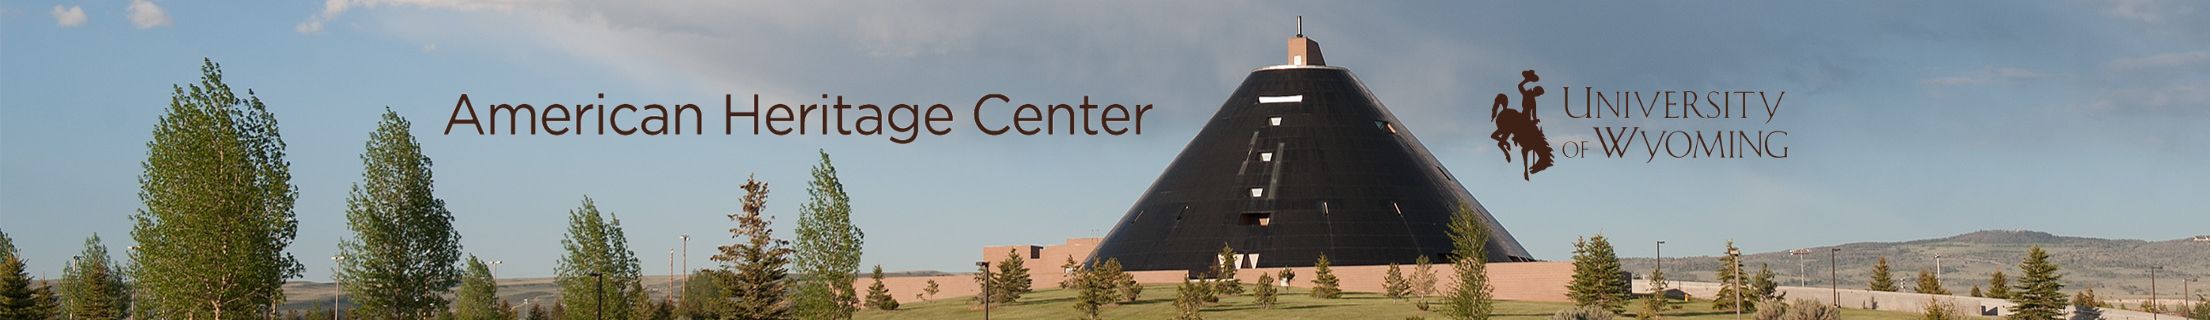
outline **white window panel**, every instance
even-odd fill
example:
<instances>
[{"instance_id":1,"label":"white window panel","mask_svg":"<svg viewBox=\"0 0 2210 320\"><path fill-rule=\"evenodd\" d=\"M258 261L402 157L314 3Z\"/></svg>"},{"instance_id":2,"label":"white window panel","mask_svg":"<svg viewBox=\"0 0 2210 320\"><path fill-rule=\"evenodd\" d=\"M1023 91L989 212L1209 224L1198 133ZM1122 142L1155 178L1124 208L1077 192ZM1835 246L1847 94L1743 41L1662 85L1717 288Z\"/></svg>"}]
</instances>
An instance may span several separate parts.
<instances>
[{"instance_id":1,"label":"white window panel","mask_svg":"<svg viewBox=\"0 0 2210 320\"><path fill-rule=\"evenodd\" d=\"M1303 97L1302 95L1293 95L1289 96L1262 96L1258 98L1258 103L1286 103L1301 102Z\"/></svg>"}]
</instances>

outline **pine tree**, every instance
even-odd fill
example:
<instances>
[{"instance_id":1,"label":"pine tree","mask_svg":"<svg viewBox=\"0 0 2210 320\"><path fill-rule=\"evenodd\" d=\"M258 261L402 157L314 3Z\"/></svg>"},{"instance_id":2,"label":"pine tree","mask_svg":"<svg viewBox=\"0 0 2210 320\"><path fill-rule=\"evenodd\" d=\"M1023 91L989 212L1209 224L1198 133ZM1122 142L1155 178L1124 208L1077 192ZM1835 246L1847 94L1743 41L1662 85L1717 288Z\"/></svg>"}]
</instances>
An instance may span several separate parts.
<instances>
[{"instance_id":1,"label":"pine tree","mask_svg":"<svg viewBox=\"0 0 2210 320\"><path fill-rule=\"evenodd\" d=\"M1613 248L1603 235L1596 235L1590 238L1576 240L1573 261L1575 272L1568 286L1568 294L1579 306L1594 306L1609 310L1621 310L1628 298L1630 283L1619 275L1624 273Z\"/></svg>"},{"instance_id":2,"label":"pine tree","mask_svg":"<svg viewBox=\"0 0 2210 320\"><path fill-rule=\"evenodd\" d=\"M1664 290L1654 291L1652 295L1642 300L1643 302L1635 312L1635 318L1643 320L1658 319L1667 306Z\"/></svg>"},{"instance_id":3,"label":"pine tree","mask_svg":"<svg viewBox=\"0 0 2210 320\"><path fill-rule=\"evenodd\" d=\"M362 181L353 186L347 199L346 221L354 237L341 242L337 280L366 318L427 318L450 303L441 294L459 283L460 271L456 267L460 254L460 234L452 227L453 215L435 195L431 159L422 152L420 144L410 133L412 123L387 108L360 157L363 164Z\"/></svg>"},{"instance_id":4,"label":"pine tree","mask_svg":"<svg viewBox=\"0 0 2210 320\"><path fill-rule=\"evenodd\" d=\"M2001 299L2006 299L2010 298L2010 288L2007 277L2001 270L1997 270L1991 276L1986 293L1986 297Z\"/></svg>"},{"instance_id":5,"label":"pine tree","mask_svg":"<svg viewBox=\"0 0 2210 320\"><path fill-rule=\"evenodd\" d=\"M1733 311L1739 309L1746 312L1755 310L1754 305L1757 299L1746 285L1748 281L1737 256L1732 254L1720 256L1721 266L1717 273L1717 277L1720 282L1721 287L1719 291L1713 298L1713 310ZM1738 250L1730 239L1726 244L1728 252L1737 252Z\"/></svg>"},{"instance_id":6,"label":"pine tree","mask_svg":"<svg viewBox=\"0 0 2210 320\"><path fill-rule=\"evenodd\" d=\"M1950 294L1940 283L1938 278L1930 270L1922 268L1917 275L1916 280L1916 285L1914 292L1925 294L1946 295Z\"/></svg>"},{"instance_id":7,"label":"pine tree","mask_svg":"<svg viewBox=\"0 0 2210 320\"><path fill-rule=\"evenodd\" d=\"M1652 290L1651 302L1665 308L1659 310L1669 309L1672 307L1670 299L1667 295L1669 291L1667 282L1664 274L1661 268L1654 267L1652 271L1647 278L1650 283Z\"/></svg>"},{"instance_id":8,"label":"pine tree","mask_svg":"<svg viewBox=\"0 0 2210 320\"><path fill-rule=\"evenodd\" d=\"M1970 288L1969 295L1971 297L1985 297L1984 293L1980 285L1975 284Z\"/></svg>"},{"instance_id":9,"label":"pine tree","mask_svg":"<svg viewBox=\"0 0 2210 320\"><path fill-rule=\"evenodd\" d=\"M2008 299L2015 304L2011 319L2058 319L2063 313L2066 301L2059 291L2064 287L2060 282L2062 277L2058 266L2049 261L2049 255L2037 245L2030 248L2027 257L2020 262L2019 269L2023 272Z\"/></svg>"},{"instance_id":10,"label":"pine tree","mask_svg":"<svg viewBox=\"0 0 2210 320\"><path fill-rule=\"evenodd\" d=\"M0 251L8 254L0 257L0 319L44 319L36 313L36 303L34 290L30 287L31 279L25 271L25 266L11 246L10 247Z\"/></svg>"},{"instance_id":11,"label":"pine tree","mask_svg":"<svg viewBox=\"0 0 2210 320\"><path fill-rule=\"evenodd\" d=\"M1135 302L1139 297L1142 291L1142 286L1135 281L1132 274L1125 272L1122 264L1115 258L1109 258L1099 267L1110 275L1106 280L1110 281L1115 291L1114 297L1123 302Z\"/></svg>"},{"instance_id":12,"label":"pine tree","mask_svg":"<svg viewBox=\"0 0 2210 320\"><path fill-rule=\"evenodd\" d=\"M539 304L532 303L524 319L529 320L549 320L550 316L545 311Z\"/></svg>"},{"instance_id":13,"label":"pine tree","mask_svg":"<svg viewBox=\"0 0 2210 320\"><path fill-rule=\"evenodd\" d=\"M1493 289L1486 273L1486 244L1489 237L1486 223L1479 218L1470 207L1461 205L1449 225L1453 247L1454 269L1457 285L1452 294L1448 297L1446 315L1453 319L1489 319L1494 308Z\"/></svg>"},{"instance_id":14,"label":"pine tree","mask_svg":"<svg viewBox=\"0 0 2210 320\"><path fill-rule=\"evenodd\" d=\"M1017 302L1022 295L1032 291L1032 281L1028 270L1023 263L1023 259L1015 252L1009 250L1006 258L997 263L997 272L993 275L992 286L993 292L991 298L994 304Z\"/></svg>"},{"instance_id":15,"label":"pine tree","mask_svg":"<svg viewBox=\"0 0 2210 320\"><path fill-rule=\"evenodd\" d=\"M33 315L33 319L61 319L64 311L60 303L60 296L55 292L55 288L50 283L33 290L33 305L29 313Z\"/></svg>"},{"instance_id":16,"label":"pine tree","mask_svg":"<svg viewBox=\"0 0 2210 320\"><path fill-rule=\"evenodd\" d=\"M1309 292L1312 297L1324 299L1335 299L1340 297L1341 291L1339 285L1339 280L1332 272L1330 268L1330 263L1325 254L1321 253L1318 257L1315 263L1314 270L1313 289Z\"/></svg>"},{"instance_id":17,"label":"pine tree","mask_svg":"<svg viewBox=\"0 0 2210 320\"><path fill-rule=\"evenodd\" d=\"M1403 277L1399 266L1395 263L1390 263L1387 267L1384 282L1385 295L1389 298L1394 299L1401 299L1405 297L1410 289L1410 283Z\"/></svg>"},{"instance_id":18,"label":"pine tree","mask_svg":"<svg viewBox=\"0 0 2210 320\"><path fill-rule=\"evenodd\" d=\"M204 59L200 83L173 89L169 106L153 130L139 183L143 208L133 215L132 238L137 242L132 278L145 299L134 299L137 306L159 308L148 313L171 319L236 317L267 314L284 299L281 287L285 279L298 277L305 268L286 250L298 233L293 209L298 193L293 185L276 119L250 89L242 98L223 82L219 65Z\"/></svg>"},{"instance_id":19,"label":"pine tree","mask_svg":"<svg viewBox=\"0 0 2210 320\"><path fill-rule=\"evenodd\" d=\"M867 307L874 308L880 310L896 310L899 306L899 302L893 297L889 293L883 282L884 276L880 265L875 265L870 277L873 282L869 287L865 303Z\"/></svg>"},{"instance_id":20,"label":"pine tree","mask_svg":"<svg viewBox=\"0 0 2210 320\"><path fill-rule=\"evenodd\" d=\"M1275 286L1274 277L1269 273L1262 273L1253 289L1254 303L1259 305L1263 308L1271 309L1277 304L1279 289Z\"/></svg>"},{"instance_id":21,"label":"pine tree","mask_svg":"<svg viewBox=\"0 0 2210 320\"><path fill-rule=\"evenodd\" d=\"M455 291L454 306L455 318L463 320L490 320L505 319L499 310L497 286L495 279L491 274L487 264L471 254L466 261L466 268L460 279L460 287Z\"/></svg>"},{"instance_id":22,"label":"pine tree","mask_svg":"<svg viewBox=\"0 0 2210 320\"><path fill-rule=\"evenodd\" d=\"M568 231L562 242L565 253L561 258L556 269L556 283L561 287L559 299L567 319L598 319L601 313L608 319L630 319L637 308L635 304L643 293L631 289L638 286L641 272L640 263L626 244L626 237L618 219L611 213L602 214L591 198L585 196L579 208L570 212Z\"/></svg>"},{"instance_id":23,"label":"pine tree","mask_svg":"<svg viewBox=\"0 0 2210 320\"><path fill-rule=\"evenodd\" d=\"M681 291L684 296L674 308L674 314L680 318L695 319L713 319L720 318L725 309L729 295L722 285L731 274L723 270L716 268L696 270L687 275Z\"/></svg>"},{"instance_id":24,"label":"pine tree","mask_svg":"<svg viewBox=\"0 0 2210 320\"><path fill-rule=\"evenodd\" d=\"M2102 312L2100 308L2100 300L2096 298L2092 288L2078 293L2072 299L2070 304L2073 310L2070 320L2100 320Z\"/></svg>"},{"instance_id":25,"label":"pine tree","mask_svg":"<svg viewBox=\"0 0 2210 320\"><path fill-rule=\"evenodd\" d=\"M1436 289L1437 276L1432 267L1430 259L1427 255L1421 255L1416 259L1415 264L1414 271L1410 277L1409 281L1411 285L1411 292L1423 301L1430 295L1434 294Z\"/></svg>"},{"instance_id":26,"label":"pine tree","mask_svg":"<svg viewBox=\"0 0 2210 320\"><path fill-rule=\"evenodd\" d=\"M1071 255L1067 255L1064 262L1060 267L1062 272L1063 278L1058 284L1058 288L1063 289L1070 289L1075 287L1076 283L1079 279L1075 273L1080 269L1081 265L1074 260Z\"/></svg>"},{"instance_id":27,"label":"pine tree","mask_svg":"<svg viewBox=\"0 0 2210 320\"><path fill-rule=\"evenodd\" d=\"M807 189L810 201L800 207L801 214L796 232L797 241L793 257L794 266L801 277L795 293L793 311L801 319L850 319L859 301L852 283L860 262L864 233L852 223L850 199L837 175L837 171L826 152L821 150L819 163L812 171L813 180Z\"/></svg>"},{"instance_id":28,"label":"pine tree","mask_svg":"<svg viewBox=\"0 0 2210 320\"><path fill-rule=\"evenodd\" d=\"M737 222L737 227L730 229L731 237L738 239L738 243L716 247L720 252L710 259L723 263L720 271L708 273L708 278L718 280L715 285L720 290L719 294L701 295L719 298L710 300L719 306L703 306L699 309L715 310L721 317L743 319L783 319L792 317L791 303L785 297L792 284L786 268L792 250L788 248L788 242L773 238L770 220L763 213L770 190L769 185L748 176L741 188L746 191L741 201L741 211L727 216Z\"/></svg>"},{"instance_id":29,"label":"pine tree","mask_svg":"<svg viewBox=\"0 0 2210 320\"><path fill-rule=\"evenodd\" d=\"M1876 291L1894 292L1899 291L1899 287L1895 283L1890 273L1889 265L1885 256L1881 256L1877 260L1870 279L1868 285L1869 290Z\"/></svg>"},{"instance_id":30,"label":"pine tree","mask_svg":"<svg viewBox=\"0 0 2210 320\"><path fill-rule=\"evenodd\" d=\"M1240 280L1236 278L1237 268L1235 256L1232 248L1224 244L1218 255L1218 260L1212 274L1216 288L1213 292L1218 295L1239 295L1243 293L1244 289Z\"/></svg>"},{"instance_id":31,"label":"pine tree","mask_svg":"<svg viewBox=\"0 0 2210 320\"><path fill-rule=\"evenodd\" d=\"M1761 263L1760 269L1751 280L1751 287L1754 296L1762 300L1782 300L1785 296L1778 291L1779 284L1775 279L1775 275L1769 268L1769 264L1765 264Z\"/></svg>"},{"instance_id":32,"label":"pine tree","mask_svg":"<svg viewBox=\"0 0 2210 320\"><path fill-rule=\"evenodd\" d=\"M70 319L122 319L128 315L130 297L127 285L121 277L122 269L112 263L106 248L96 234L87 239L76 261L65 270L61 286L63 305L68 306L64 313Z\"/></svg>"},{"instance_id":33,"label":"pine tree","mask_svg":"<svg viewBox=\"0 0 2210 320\"><path fill-rule=\"evenodd\" d=\"M511 304L508 300L501 298L498 304L498 317L495 319L508 320L517 320L521 315L517 309L517 307Z\"/></svg>"},{"instance_id":34,"label":"pine tree","mask_svg":"<svg viewBox=\"0 0 2210 320\"><path fill-rule=\"evenodd\" d=\"M1084 267L1077 264L1078 270L1069 277L1075 280L1070 288L1077 291L1074 306L1087 319L1100 319L1101 306L1115 302L1105 274L1094 268Z\"/></svg>"},{"instance_id":35,"label":"pine tree","mask_svg":"<svg viewBox=\"0 0 2210 320\"><path fill-rule=\"evenodd\" d=\"M1176 320L1202 320L1201 309L1204 303L1203 297L1209 285L1198 283L1185 278L1183 283L1178 287L1176 299L1174 305L1177 311Z\"/></svg>"}]
</instances>

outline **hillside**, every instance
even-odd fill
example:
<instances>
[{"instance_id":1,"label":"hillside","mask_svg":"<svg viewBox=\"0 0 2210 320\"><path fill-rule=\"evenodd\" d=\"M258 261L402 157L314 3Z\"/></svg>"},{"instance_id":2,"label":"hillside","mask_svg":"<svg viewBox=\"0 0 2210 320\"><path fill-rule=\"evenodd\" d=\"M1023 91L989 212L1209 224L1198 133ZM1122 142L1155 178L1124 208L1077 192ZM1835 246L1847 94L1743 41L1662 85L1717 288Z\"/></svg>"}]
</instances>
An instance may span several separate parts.
<instances>
[{"instance_id":1,"label":"hillside","mask_svg":"<svg viewBox=\"0 0 2210 320\"><path fill-rule=\"evenodd\" d=\"M1975 285L1984 285L1993 271L2000 269L2015 279L2018 273L2016 266L2030 246L2039 245L2050 253L2065 275L2066 291L2093 288L2106 298L2132 298L2149 296L2148 265L2164 266L2158 274L2159 291L2167 297L2180 293L2181 279L2210 275L2210 243L2182 239L2158 241L2072 237L2033 231L1991 231L1974 232L1950 237L1899 242L1869 242L1807 248L1812 253L1802 257L1803 265L1813 276L1804 283L1810 286L1826 286L1828 282L1828 249L1837 247L1838 277L1842 287L1864 287L1877 257L1888 257L1893 276L1908 289L1910 280L1919 270L1935 268L1934 256L1942 256L1944 288L1961 295ZM1719 265L1717 255L1665 257L1665 267L1669 279L1710 281ZM1760 264L1769 265L1777 275L1777 279L1789 285L1797 285L1799 272L1798 258L1784 251L1747 254L1744 261L1753 273ZM1652 269L1651 259L1645 257L1623 259L1624 266L1639 277ZM1669 252L1717 252L1722 248L1680 248ZM2195 282L2197 293L2210 292L2210 284Z\"/></svg>"}]
</instances>

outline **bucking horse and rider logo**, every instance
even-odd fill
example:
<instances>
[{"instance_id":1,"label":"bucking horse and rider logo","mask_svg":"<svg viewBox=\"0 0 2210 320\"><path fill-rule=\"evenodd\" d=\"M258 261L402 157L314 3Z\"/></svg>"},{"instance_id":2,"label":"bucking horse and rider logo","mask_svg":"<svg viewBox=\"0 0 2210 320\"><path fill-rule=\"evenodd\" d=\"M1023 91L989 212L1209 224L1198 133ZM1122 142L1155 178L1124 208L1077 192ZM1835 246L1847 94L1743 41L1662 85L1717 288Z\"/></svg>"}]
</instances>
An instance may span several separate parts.
<instances>
[{"instance_id":1,"label":"bucking horse and rider logo","mask_svg":"<svg viewBox=\"0 0 2210 320\"><path fill-rule=\"evenodd\" d=\"M1546 93L1542 86L1536 86L1530 89L1527 85L1541 80L1534 70L1526 70L1521 73L1523 79L1518 85L1518 91L1521 96L1521 108L1516 110L1509 107L1509 96L1503 93L1497 94L1490 115L1491 120L1496 126L1496 130L1490 135L1504 155L1507 162L1512 162L1512 151L1516 146L1521 156L1523 180L1531 180L1531 175L1542 171L1554 165L1552 148L1547 141L1541 128L1536 98Z\"/></svg>"}]
</instances>

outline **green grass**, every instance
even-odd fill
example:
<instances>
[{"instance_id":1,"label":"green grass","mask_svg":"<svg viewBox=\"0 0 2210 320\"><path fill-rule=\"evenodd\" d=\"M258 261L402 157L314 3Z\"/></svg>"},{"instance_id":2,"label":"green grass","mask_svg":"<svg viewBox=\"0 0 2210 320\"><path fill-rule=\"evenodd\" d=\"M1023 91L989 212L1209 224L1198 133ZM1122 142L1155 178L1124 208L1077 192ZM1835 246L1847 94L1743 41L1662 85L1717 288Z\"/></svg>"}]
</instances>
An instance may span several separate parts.
<instances>
[{"instance_id":1,"label":"green grass","mask_svg":"<svg viewBox=\"0 0 2210 320\"><path fill-rule=\"evenodd\" d=\"M1405 319L1409 317L1423 317L1429 319L1446 319L1439 313L1419 310L1414 300L1389 299L1379 294L1346 292L1340 299L1319 299L1308 296L1303 289L1289 289L1271 310L1252 304L1253 298L1247 295L1222 298L1222 302L1205 307L1202 315L1207 319ZM1025 294L1020 302L991 309L991 319L1079 319L1079 311L1073 308L1073 291L1051 289ZM970 297L956 297L927 302L907 302L900 310L888 311L866 310L858 312L856 319L981 319L982 310L973 306ZM1174 285L1146 286L1140 300L1133 303L1105 307L1101 313L1104 319L1168 319L1174 316ZM1495 309L1496 319L1546 319L1558 310L1570 308L1571 303L1543 302L1499 301ZM1666 319L1734 319L1733 313L1712 311L1707 301L1676 303L1682 308L1664 313ZM1917 314L1864 310L1843 310L1842 319L1917 319ZM1435 303L1430 309L1441 311L1443 306Z\"/></svg>"}]
</instances>

